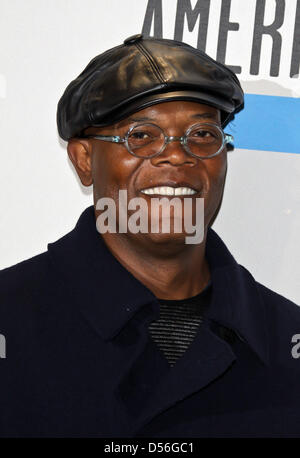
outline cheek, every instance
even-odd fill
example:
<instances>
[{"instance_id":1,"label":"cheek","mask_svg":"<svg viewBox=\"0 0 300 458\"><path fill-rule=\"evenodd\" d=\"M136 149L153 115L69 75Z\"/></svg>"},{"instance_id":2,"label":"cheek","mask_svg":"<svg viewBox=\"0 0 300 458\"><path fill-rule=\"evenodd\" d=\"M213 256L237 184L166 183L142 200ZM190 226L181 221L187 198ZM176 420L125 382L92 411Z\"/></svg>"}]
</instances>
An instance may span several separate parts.
<instances>
[{"instance_id":1,"label":"cheek","mask_svg":"<svg viewBox=\"0 0 300 458\"><path fill-rule=\"evenodd\" d=\"M205 209L207 217L211 217L219 206L222 196L225 182L227 167L227 158L226 154L222 154L214 159L207 165L208 187L208 191L205 202Z\"/></svg>"},{"instance_id":2,"label":"cheek","mask_svg":"<svg viewBox=\"0 0 300 458\"><path fill-rule=\"evenodd\" d=\"M211 186L215 188L221 188L221 191L225 180L227 168L227 154L223 154L218 156L214 159L208 164L208 171L209 179L211 183Z\"/></svg>"},{"instance_id":3,"label":"cheek","mask_svg":"<svg viewBox=\"0 0 300 458\"><path fill-rule=\"evenodd\" d=\"M139 165L140 160L132 156L126 151L121 150L117 147L109 148L98 151L93 155L92 164L92 172L94 188L94 192L97 198L104 197L111 197L116 198L118 194L119 189L128 189L132 183L135 172Z\"/></svg>"}]
</instances>

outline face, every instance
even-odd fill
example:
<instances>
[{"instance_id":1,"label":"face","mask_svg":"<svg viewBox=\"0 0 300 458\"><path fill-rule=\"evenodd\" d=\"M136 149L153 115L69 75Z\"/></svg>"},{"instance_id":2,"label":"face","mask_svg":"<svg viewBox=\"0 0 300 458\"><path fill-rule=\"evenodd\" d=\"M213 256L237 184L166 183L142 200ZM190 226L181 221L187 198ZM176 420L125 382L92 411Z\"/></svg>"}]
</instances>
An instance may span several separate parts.
<instances>
[{"instance_id":1,"label":"face","mask_svg":"<svg viewBox=\"0 0 300 458\"><path fill-rule=\"evenodd\" d=\"M111 197L116 203L118 209L119 189L127 191L128 200L137 197L144 198L148 203L149 213L147 217L151 218L151 198L163 196L145 194L145 190L156 187L189 188L197 192L188 196L195 202L196 197L204 197L204 213L205 231L210 224L220 204L222 197L227 167L227 152L225 147L215 158L202 159L189 155L178 140L168 144L162 153L156 157L144 159L136 157L129 153L123 144L112 143L91 139L74 139L69 142L68 152L81 180L84 185L93 184L95 204L101 197ZM130 127L141 122L147 122L154 123L161 127L167 136L182 136L189 127L200 122L216 123L220 127L220 111L212 107L194 102L182 101L173 101L160 103L141 110L121 121L108 127L99 128L93 127L86 129L85 134L119 135L124 136ZM185 232L175 234L172 230L170 234L157 233L135 234L126 235L147 243L151 240L157 243L169 241L180 242L185 239ZM188 195L183 195L178 197L182 199ZM196 208L193 204L192 211Z\"/></svg>"}]
</instances>

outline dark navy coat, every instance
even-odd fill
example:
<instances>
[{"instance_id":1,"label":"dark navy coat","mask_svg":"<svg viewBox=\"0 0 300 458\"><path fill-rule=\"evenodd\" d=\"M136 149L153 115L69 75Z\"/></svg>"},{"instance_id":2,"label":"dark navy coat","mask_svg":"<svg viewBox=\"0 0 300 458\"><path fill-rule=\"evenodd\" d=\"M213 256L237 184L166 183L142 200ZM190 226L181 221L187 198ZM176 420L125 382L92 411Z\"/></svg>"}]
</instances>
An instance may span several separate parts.
<instances>
[{"instance_id":1,"label":"dark navy coat","mask_svg":"<svg viewBox=\"0 0 300 458\"><path fill-rule=\"evenodd\" d=\"M0 437L214 437L300 437L300 359L292 355L293 336L300 333L300 308L295 304L257 282L245 268L237 263L215 231L208 230L206 253L212 280L212 301L194 341L172 368L148 332L148 324L159 317L159 304L154 295L118 262L106 247L96 229L93 207L89 207L82 214L74 230L57 241L48 245L48 251L0 272L0 332L6 339L6 358L0 358Z\"/></svg>"}]
</instances>

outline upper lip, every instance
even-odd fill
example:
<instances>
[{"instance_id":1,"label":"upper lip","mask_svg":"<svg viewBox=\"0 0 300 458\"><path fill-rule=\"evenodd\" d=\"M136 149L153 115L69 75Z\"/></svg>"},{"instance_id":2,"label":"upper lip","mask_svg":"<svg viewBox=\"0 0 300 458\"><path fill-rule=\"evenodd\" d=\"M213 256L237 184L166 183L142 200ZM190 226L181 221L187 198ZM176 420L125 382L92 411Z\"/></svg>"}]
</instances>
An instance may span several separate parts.
<instances>
[{"instance_id":1,"label":"upper lip","mask_svg":"<svg viewBox=\"0 0 300 458\"><path fill-rule=\"evenodd\" d=\"M185 187L190 188L198 192L200 191L199 186L194 186L196 185L186 182L182 181L178 181L169 180L165 181L160 181L155 183L151 183L151 185L148 185L144 186L138 190L140 191L151 188L164 187L171 187L175 188L180 187Z\"/></svg>"}]
</instances>

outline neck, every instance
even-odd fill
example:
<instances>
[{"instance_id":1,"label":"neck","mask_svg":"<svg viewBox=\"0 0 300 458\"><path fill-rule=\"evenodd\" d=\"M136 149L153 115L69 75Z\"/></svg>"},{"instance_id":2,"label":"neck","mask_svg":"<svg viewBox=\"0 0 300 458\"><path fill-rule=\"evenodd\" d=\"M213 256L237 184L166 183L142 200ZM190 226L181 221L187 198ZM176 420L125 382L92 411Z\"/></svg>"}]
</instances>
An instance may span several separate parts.
<instances>
[{"instance_id":1,"label":"neck","mask_svg":"<svg viewBox=\"0 0 300 458\"><path fill-rule=\"evenodd\" d=\"M162 244L151 240L146 240L141 233L141 239L135 235L134 238L124 234L113 234L107 233L101 235L108 248L118 261L142 283L157 297L161 299L178 300L196 295L202 291L208 283L210 279L209 267L205 255L205 249L207 230L206 228L203 242L197 245L177 243L172 242Z\"/></svg>"}]
</instances>

